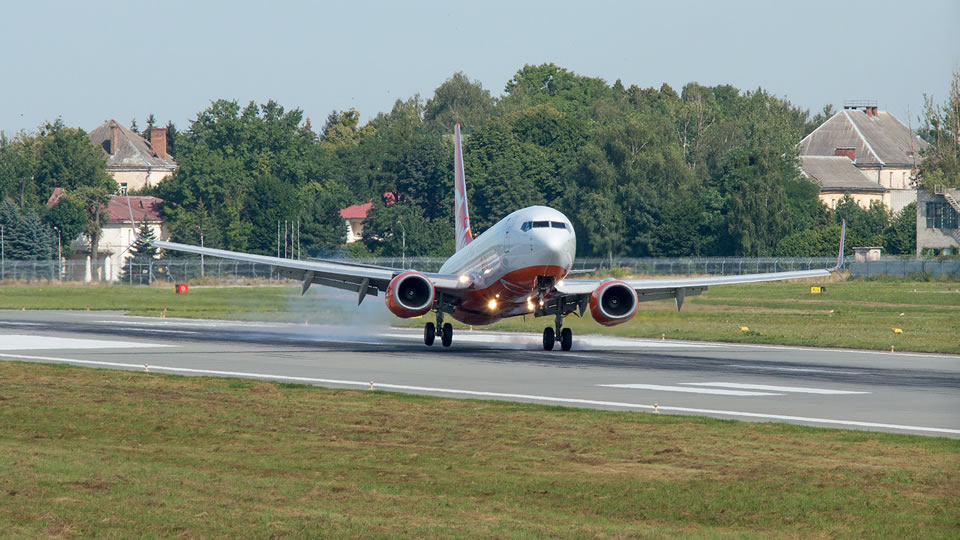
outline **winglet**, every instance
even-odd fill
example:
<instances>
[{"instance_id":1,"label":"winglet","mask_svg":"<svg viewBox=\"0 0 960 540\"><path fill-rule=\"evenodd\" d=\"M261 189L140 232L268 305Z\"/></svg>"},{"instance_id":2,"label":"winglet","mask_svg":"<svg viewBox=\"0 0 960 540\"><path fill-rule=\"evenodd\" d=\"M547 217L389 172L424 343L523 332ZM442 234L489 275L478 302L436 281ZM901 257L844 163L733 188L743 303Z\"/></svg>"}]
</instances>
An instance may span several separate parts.
<instances>
[{"instance_id":1,"label":"winglet","mask_svg":"<svg viewBox=\"0 0 960 540\"><path fill-rule=\"evenodd\" d=\"M842 222L840 245L838 254L837 263L835 267L828 269L831 271L837 271L843 266L845 235L845 228L846 224L845 219Z\"/></svg>"},{"instance_id":2,"label":"winglet","mask_svg":"<svg viewBox=\"0 0 960 540\"><path fill-rule=\"evenodd\" d=\"M461 143L460 128L460 123L455 125L454 133L455 153L454 157L455 161L454 165L455 173L455 196L456 250L459 251L473 240L472 234L470 226L465 185L465 176Z\"/></svg>"}]
</instances>

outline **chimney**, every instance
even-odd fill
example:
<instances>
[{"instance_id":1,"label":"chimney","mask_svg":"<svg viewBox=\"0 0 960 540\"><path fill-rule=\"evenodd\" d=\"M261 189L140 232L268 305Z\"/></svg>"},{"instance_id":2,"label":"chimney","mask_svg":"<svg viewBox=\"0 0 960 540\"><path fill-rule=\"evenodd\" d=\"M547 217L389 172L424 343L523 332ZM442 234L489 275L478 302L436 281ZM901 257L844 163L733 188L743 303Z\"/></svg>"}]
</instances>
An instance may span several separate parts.
<instances>
[{"instance_id":1,"label":"chimney","mask_svg":"<svg viewBox=\"0 0 960 540\"><path fill-rule=\"evenodd\" d=\"M110 128L110 144L109 153L114 156L117 153L119 145L119 133L120 129L115 121L111 121Z\"/></svg>"},{"instance_id":2,"label":"chimney","mask_svg":"<svg viewBox=\"0 0 960 540\"><path fill-rule=\"evenodd\" d=\"M874 106L870 108L871 112L871 116L876 117L878 117L878 107L876 106Z\"/></svg>"},{"instance_id":3,"label":"chimney","mask_svg":"<svg viewBox=\"0 0 960 540\"><path fill-rule=\"evenodd\" d=\"M155 152L160 159L166 159L166 132L165 128L155 128L151 128L151 138L150 142L152 150Z\"/></svg>"},{"instance_id":4,"label":"chimney","mask_svg":"<svg viewBox=\"0 0 960 540\"><path fill-rule=\"evenodd\" d=\"M856 161L856 147L836 147L834 154L836 156L843 156L849 159L854 162Z\"/></svg>"}]
</instances>

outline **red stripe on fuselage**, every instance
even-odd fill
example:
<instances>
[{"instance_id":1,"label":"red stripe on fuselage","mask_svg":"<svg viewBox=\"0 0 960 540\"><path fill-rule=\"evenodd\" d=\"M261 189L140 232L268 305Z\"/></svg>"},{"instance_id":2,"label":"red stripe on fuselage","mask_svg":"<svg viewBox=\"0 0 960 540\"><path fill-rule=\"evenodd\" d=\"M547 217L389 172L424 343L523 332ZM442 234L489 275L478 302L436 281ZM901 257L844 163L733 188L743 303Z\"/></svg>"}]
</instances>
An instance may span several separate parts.
<instances>
[{"instance_id":1,"label":"red stripe on fuselage","mask_svg":"<svg viewBox=\"0 0 960 540\"><path fill-rule=\"evenodd\" d=\"M569 272L566 267L552 266L533 266L511 271L486 288L468 292L462 299L452 314L453 318L465 324L478 325L490 324L507 317L531 313L527 306L527 298L537 294L537 276L553 277L558 282ZM488 307L491 299L496 300L497 306L493 311Z\"/></svg>"}]
</instances>

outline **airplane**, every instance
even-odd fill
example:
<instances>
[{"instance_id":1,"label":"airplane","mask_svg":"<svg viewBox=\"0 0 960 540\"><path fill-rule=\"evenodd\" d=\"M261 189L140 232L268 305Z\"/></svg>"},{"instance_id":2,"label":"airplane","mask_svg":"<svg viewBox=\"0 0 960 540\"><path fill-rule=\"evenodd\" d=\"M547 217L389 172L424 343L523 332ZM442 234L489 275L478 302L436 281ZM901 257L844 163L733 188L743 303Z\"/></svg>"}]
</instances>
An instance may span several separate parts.
<instances>
[{"instance_id":1,"label":"airplane","mask_svg":"<svg viewBox=\"0 0 960 540\"><path fill-rule=\"evenodd\" d=\"M270 265L277 268L282 276L302 282L301 295L313 284L357 292L359 305L367 297L384 293L387 309L399 318L420 317L434 311L435 321L424 324L423 344L432 346L439 335L443 347L451 347L454 327L444 320L445 315L468 325L486 325L514 316L554 317L554 324L543 329L543 349L550 352L558 342L563 351L569 351L573 344L572 330L563 326L564 317L572 313L582 316L588 308L595 322L608 326L626 323L636 315L640 302L675 298L678 311L686 298L700 294L710 286L830 276L842 266L845 221L842 228L837 265L829 269L778 272L742 275L660 279L568 279L575 259L576 235L570 220L558 210L544 206L531 206L512 212L474 239L470 228L460 130L458 123L454 128L455 208L456 251L437 272L424 272L333 260L299 260L243 253L156 240L152 244L163 249Z\"/></svg>"}]
</instances>

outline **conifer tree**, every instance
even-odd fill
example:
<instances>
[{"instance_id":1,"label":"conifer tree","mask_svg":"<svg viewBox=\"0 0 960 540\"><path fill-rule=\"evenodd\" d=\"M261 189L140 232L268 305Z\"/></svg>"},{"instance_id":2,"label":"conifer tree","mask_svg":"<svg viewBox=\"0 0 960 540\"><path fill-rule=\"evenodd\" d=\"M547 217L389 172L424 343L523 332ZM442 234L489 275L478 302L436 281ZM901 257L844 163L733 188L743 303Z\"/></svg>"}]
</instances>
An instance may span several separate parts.
<instances>
[{"instance_id":1,"label":"conifer tree","mask_svg":"<svg viewBox=\"0 0 960 540\"><path fill-rule=\"evenodd\" d=\"M121 272L120 281L124 283L139 284L147 284L152 280L149 274L151 267L151 263L160 260L159 249L151 243L155 240L155 234L146 221L139 223L137 239L129 251L130 255L124 261ZM153 270L157 272L160 268L153 264Z\"/></svg>"}]
</instances>

